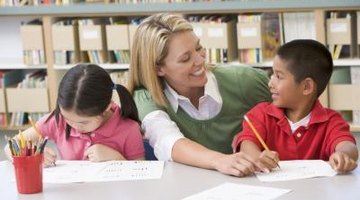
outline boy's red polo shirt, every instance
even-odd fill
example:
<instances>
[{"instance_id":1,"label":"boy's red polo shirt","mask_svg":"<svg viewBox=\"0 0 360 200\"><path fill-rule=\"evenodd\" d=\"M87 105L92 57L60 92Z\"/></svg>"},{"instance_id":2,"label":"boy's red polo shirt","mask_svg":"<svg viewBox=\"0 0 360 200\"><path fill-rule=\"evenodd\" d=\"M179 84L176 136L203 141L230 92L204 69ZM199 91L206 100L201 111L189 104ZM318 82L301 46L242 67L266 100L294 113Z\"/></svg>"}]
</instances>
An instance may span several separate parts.
<instances>
[{"instance_id":1,"label":"boy's red polo shirt","mask_svg":"<svg viewBox=\"0 0 360 200\"><path fill-rule=\"evenodd\" d=\"M260 103L252 109L246 114L266 143L271 151L278 151L280 160L311 159L317 159L328 160L330 156L335 150L336 145L343 141L349 141L356 143L354 137L349 130L349 124L342 118L340 114L335 111L322 107L319 101L316 101L312 110L308 127L301 126L293 133L291 133L291 129L283 109L279 108L268 102ZM263 150L262 146L244 119L242 132L237 134L233 141L233 148L238 151L240 143L245 140L249 140L257 144L260 149Z\"/></svg>"}]
</instances>

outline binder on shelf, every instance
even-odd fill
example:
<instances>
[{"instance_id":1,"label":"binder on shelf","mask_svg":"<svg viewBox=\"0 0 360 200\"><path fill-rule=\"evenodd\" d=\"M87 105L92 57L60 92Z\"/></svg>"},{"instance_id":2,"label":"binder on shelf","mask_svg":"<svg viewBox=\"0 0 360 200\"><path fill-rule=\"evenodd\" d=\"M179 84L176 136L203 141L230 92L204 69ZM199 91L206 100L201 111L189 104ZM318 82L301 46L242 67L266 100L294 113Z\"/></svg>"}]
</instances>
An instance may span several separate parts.
<instances>
[{"instance_id":1,"label":"binder on shelf","mask_svg":"<svg viewBox=\"0 0 360 200\"><path fill-rule=\"evenodd\" d=\"M8 125L9 114L7 106L7 101L6 88L11 85L15 84L19 82L23 79L24 75L22 70L11 70L9 71L0 71L0 119L0 126L4 126L4 127Z\"/></svg>"},{"instance_id":2,"label":"binder on shelf","mask_svg":"<svg viewBox=\"0 0 360 200\"><path fill-rule=\"evenodd\" d=\"M80 51L82 51L81 56L82 63L83 62L99 63L98 64L107 62L107 52L105 36L105 24L102 24L102 22L99 23L98 24L96 20L92 20L88 19L89 20L79 20L79 33Z\"/></svg>"},{"instance_id":3,"label":"binder on shelf","mask_svg":"<svg viewBox=\"0 0 360 200\"><path fill-rule=\"evenodd\" d=\"M112 63L120 63L124 64L126 63L130 63L130 52L129 31L129 25L127 24L109 24L111 25L106 25L106 36L107 46L109 53L108 58L109 56L109 61Z\"/></svg>"},{"instance_id":4,"label":"binder on shelf","mask_svg":"<svg viewBox=\"0 0 360 200\"><path fill-rule=\"evenodd\" d=\"M48 89L46 88L6 88L7 99L8 105L8 112L49 112Z\"/></svg>"},{"instance_id":5,"label":"binder on shelf","mask_svg":"<svg viewBox=\"0 0 360 200\"><path fill-rule=\"evenodd\" d=\"M189 16L188 18L191 23L193 27L194 32L200 39L201 44L206 50L207 61L213 63L225 63L236 60L237 55L236 28L236 24L235 20L229 19L225 17L217 16L202 16L204 17L196 16Z\"/></svg>"},{"instance_id":6,"label":"binder on shelf","mask_svg":"<svg viewBox=\"0 0 360 200\"><path fill-rule=\"evenodd\" d=\"M45 64L44 43L43 32L43 28L41 23L38 19L27 23L24 23L20 28L20 32L22 40L22 44L24 57L24 64L29 65L38 65Z\"/></svg>"},{"instance_id":7,"label":"binder on shelf","mask_svg":"<svg viewBox=\"0 0 360 200\"><path fill-rule=\"evenodd\" d=\"M281 26L280 13L263 13L261 14L246 14L238 15L237 32L237 43L239 58L240 63L258 63L266 61L272 60L275 55L277 49L281 44L282 37Z\"/></svg>"},{"instance_id":8,"label":"binder on shelf","mask_svg":"<svg viewBox=\"0 0 360 200\"><path fill-rule=\"evenodd\" d=\"M47 79L46 74L44 70L36 70L26 74L25 76L21 76L22 80L15 85L10 86L5 88L6 92L7 112L11 114L10 126L19 126L25 124L27 120L26 116L30 113L48 113L50 109L49 108L49 98L47 86ZM15 71L20 71L19 69Z\"/></svg>"},{"instance_id":9,"label":"binder on shelf","mask_svg":"<svg viewBox=\"0 0 360 200\"><path fill-rule=\"evenodd\" d=\"M342 44L346 45L350 45L351 41L350 19L351 18L335 18L333 19L331 18L326 20L327 43L327 44L331 45Z\"/></svg>"},{"instance_id":10,"label":"binder on shelf","mask_svg":"<svg viewBox=\"0 0 360 200\"><path fill-rule=\"evenodd\" d=\"M360 101L357 100L360 98L360 86L352 84L352 77L351 72L349 67L342 67L340 68L335 68L332 76L330 80L329 89L329 104L330 108L339 111L345 119L349 122L353 122L353 110L360 110Z\"/></svg>"},{"instance_id":11,"label":"binder on shelf","mask_svg":"<svg viewBox=\"0 0 360 200\"><path fill-rule=\"evenodd\" d=\"M355 29L356 24L355 23L355 18L353 12L331 12L329 17L326 21L326 32L327 36L326 40L328 47L329 45L329 50L332 54L334 59L346 58L350 58L356 56L357 49Z\"/></svg>"},{"instance_id":12,"label":"binder on shelf","mask_svg":"<svg viewBox=\"0 0 360 200\"><path fill-rule=\"evenodd\" d=\"M357 13L357 21L356 19L357 23L357 42L358 50L357 48L358 56L359 58L360 56L360 11L358 12Z\"/></svg>"},{"instance_id":13,"label":"binder on shelf","mask_svg":"<svg viewBox=\"0 0 360 200\"><path fill-rule=\"evenodd\" d=\"M296 39L311 39L316 40L316 32L315 17L315 13L313 12L284 12L286 13L282 13L283 27L283 34L284 38L283 43L286 43Z\"/></svg>"},{"instance_id":14,"label":"binder on shelf","mask_svg":"<svg viewBox=\"0 0 360 200\"><path fill-rule=\"evenodd\" d=\"M52 25L52 39L54 54L54 63L58 65L73 64L79 62L80 58L79 51L79 41L78 26L75 20L64 20L56 23Z\"/></svg>"}]
</instances>

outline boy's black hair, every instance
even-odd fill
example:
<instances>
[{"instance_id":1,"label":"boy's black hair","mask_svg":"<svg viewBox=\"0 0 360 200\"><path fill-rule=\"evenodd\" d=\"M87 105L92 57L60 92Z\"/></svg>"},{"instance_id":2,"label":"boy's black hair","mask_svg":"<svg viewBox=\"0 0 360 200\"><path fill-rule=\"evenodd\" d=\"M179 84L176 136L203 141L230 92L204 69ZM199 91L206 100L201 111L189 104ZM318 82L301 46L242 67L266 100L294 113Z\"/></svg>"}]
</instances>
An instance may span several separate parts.
<instances>
[{"instance_id":1,"label":"boy's black hair","mask_svg":"<svg viewBox=\"0 0 360 200\"><path fill-rule=\"evenodd\" d=\"M59 121L60 107L65 110L74 110L77 114L87 116L97 116L102 114L106 110L112 99L113 89L116 89L121 103L121 111L119 114L125 118L129 118L139 122L138 113L135 103L131 95L125 87L119 84L114 85L108 73L102 68L94 64L78 64L66 72L60 83L58 90L57 104L55 109L48 118L47 121L53 116L55 116L57 122ZM69 138L71 127L67 124L66 127L66 138Z\"/></svg>"},{"instance_id":2,"label":"boy's black hair","mask_svg":"<svg viewBox=\"0 0 360 200\"><path fill-rule=\"evenodd\" d=\"M277 54L281 60L285 61L287 66L289 70L294 76L297 83L299 83L303 80L308 77L313 79L317 86L317 97L319 97L326 87L332 74L333 70L333 62L331 54L325 46L319 42L314 40L306 39L300 39L298 40L294 40L284 44L277 50Z\"/></svg>"}]
</instances>

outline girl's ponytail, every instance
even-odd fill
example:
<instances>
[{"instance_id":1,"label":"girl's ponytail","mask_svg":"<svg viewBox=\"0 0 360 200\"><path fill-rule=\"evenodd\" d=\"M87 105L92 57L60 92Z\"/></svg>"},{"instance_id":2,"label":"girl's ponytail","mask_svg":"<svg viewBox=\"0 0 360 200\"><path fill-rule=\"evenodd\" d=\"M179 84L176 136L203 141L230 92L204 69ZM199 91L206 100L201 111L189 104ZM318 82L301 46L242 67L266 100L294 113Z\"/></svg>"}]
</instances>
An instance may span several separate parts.
<instances>
[{"instance_id":1,"label":"girl's ponytail","mask_svg":"<svg viewBox=\"0 0 360 200\"><path fill-rule=\"evenodd\" d=\"M134 100L130 93L123 85L117 84L114 83L114 90L115 88L119 96L121 107L121 112L120 114L125 118L129 118L134 120L140 123L140 121L138 115L138 111Z\"/></svg>"}]
</instances>

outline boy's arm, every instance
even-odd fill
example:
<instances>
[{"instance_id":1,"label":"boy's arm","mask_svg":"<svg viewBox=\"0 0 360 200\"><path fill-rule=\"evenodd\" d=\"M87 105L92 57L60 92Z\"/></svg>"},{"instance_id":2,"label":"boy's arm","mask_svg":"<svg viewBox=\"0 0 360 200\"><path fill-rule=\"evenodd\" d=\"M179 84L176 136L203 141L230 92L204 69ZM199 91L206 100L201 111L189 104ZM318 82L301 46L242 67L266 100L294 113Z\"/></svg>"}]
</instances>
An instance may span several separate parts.
<instances>
[{"instance_id":1,"label":"boy's arm","mask_svg":"<svg viewBox=\"0 0 360 200\"><path fill-rule=\"evenodd\" d=\"M240 147L240 151L245 153L249 155L255 160L256 160L257 165L261 166L262 167L262 171L266 172L270 172L270 170L277 167L278 165L279 160L279 156L277 152L273 151L269 151L267 150L261 151L259 147L254 143L253 142L248 140L244 140L241 144Z\"/></svg>"},{"instance_id":2,"label":"boy's arm","mask_svg":"<svg viewBox=\"0 0 360 200\"><path fill-rule=\"evenodd\" d=\"M358 150L355 144L349 141L343 141L336 145L335 152L341 152L347 154L352 160L357 161L358 159Z\"/></svg>"},{"instance_id":3,"label":"boy's arm","mask_svg":"<svg viewBox=\"0 0 360 200\"><path fill-rule=\"evenodd\" d=\"M358 151L356 146L353 142L347 141L343 141L339 143L338 143L335 148L335 152L330 156L329 161L332 168L339 173L345 173L349 172L353 170L357 167Z\"/></svg>"}]
</instances>

